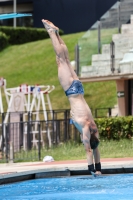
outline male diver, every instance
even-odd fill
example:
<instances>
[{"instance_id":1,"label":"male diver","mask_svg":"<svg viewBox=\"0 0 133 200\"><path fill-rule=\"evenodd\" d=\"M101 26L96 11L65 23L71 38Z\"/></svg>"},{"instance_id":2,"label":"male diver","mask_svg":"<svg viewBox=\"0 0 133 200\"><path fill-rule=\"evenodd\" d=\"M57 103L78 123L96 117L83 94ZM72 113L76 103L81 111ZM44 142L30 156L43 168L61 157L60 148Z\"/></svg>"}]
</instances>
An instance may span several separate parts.
<instances>
[{"instance_id":1,"label":"male diver","mask_svg":"<svg viewBox=\"0 0 133 200\"><path fill-rule=\"evenodd\" d=\"M82 84L76 74L74 70L72 69L69 58L68 50L64 42L59 35L59 31L58 27L54 26L54 24L47 20L42 19L42 22L48 33L51 39L52 43L56 56L56 60L58 67L58 77L61 85L70 103L71 111L71 118L73 123L80 133L81 135L81 139L84 145L87 156L88 165L88 169L91 174L96 175L100 175L101 171L100 154L98 149L99 139L98 140L99 135L98 130L93 118L91 111L84 98L84 90ZM93 157L94 155L94 158L95 166L93 162Z\"/></svg>"}]
</instances>

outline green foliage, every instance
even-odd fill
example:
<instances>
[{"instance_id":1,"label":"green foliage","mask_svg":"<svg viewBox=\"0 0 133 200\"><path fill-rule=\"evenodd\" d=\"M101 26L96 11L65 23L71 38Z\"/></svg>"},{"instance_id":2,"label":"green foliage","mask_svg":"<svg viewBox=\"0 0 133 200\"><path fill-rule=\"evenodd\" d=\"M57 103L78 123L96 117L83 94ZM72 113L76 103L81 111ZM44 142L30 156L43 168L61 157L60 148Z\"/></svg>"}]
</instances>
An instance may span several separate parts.
<instances>
[{"instance_id":1,"label":"green foliage","mask_svg":"<svg viewBox=\"0 0 133 200\"><path fill-rule=\"evenodd\" d=\"M4 33L8 36L10 36L9 41L9 42L11 45L18 44L23 44L29 42L40 40L44 39L49 38L48 34L45 29L30 28L20 27L15 28L11 27L5 27L1 26L0 28L0 32L1 31ZM63 33L64 32L60 30L60 34L62 35Z\"/></svg>"},{"instance_id":2,"label":"green foliage","mask_svg":"<svg viewBox=\"0 0 133 200\"><path fill-rule=\"evenodd\" d=\"M100 138L111 139L118 139L116 140L127 138L132 139L133 133L133 116L129 116L127 117L121 117L105 118L95 119L96 124L97 124L100 136Z\"/></svg>"},{"instance_id":3,"label":"green foliage","mask_svg":"<svg viewBox=\"0 0 133 200\"><path fill-rule=\"evenodd\" d=\"M8 46L8 39L9 39L7 35L5 33L1 32L0 33L0 51L4 49L4 48Z\"/></svg>"}]
</instances>

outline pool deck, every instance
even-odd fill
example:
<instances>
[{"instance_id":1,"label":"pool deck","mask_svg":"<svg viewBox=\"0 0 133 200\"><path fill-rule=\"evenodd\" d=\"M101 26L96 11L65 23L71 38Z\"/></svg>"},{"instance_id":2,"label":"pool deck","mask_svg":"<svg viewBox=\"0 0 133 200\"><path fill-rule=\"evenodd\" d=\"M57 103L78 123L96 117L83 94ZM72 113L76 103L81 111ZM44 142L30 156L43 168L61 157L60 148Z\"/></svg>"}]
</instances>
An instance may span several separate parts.
<instances>
[{"instance_id":1,"label":"pool deck","mask_svg":"<svg viewBox=\"0 0 133 200\"><path fill-rule=\"evenodd\" d=\"M34 162L16 163L12 163L0 164L0 184L12 183L15 182L27 180L32 179L40 178L59 177L63 176L82 175L89 175L87 167L87 161L85 160L70 160L66 161L62 161L46 162L39 161L41 162ZM133 158L107 158L105 159L101 159L102 171L103 174L127 173L133 173Z\"/></svg>"},{"instance_id":2,"label":"pool deck","mask_svg":"<svg viewBox=\"0 0 133 200\"><path fill-rule=\"evenodd\" d=\"M29 172L45 172L64 171L70 171L74 172L79 171L87 171L87 161L85 160L69 160L67 161L63 161L45 162L41 162L43 161L37 162L18 163L12 163L0 164L0 178L4 177L5 175L14 174L18 173L17 174L21 173L26 174ZM119 173L128 171L133 172L133 158L104 158L106 159L101 159L101 161L103 173L111 173L111 172L113 169L115 174L120 171L122 171Z\"/></svg>"}]
</instances>

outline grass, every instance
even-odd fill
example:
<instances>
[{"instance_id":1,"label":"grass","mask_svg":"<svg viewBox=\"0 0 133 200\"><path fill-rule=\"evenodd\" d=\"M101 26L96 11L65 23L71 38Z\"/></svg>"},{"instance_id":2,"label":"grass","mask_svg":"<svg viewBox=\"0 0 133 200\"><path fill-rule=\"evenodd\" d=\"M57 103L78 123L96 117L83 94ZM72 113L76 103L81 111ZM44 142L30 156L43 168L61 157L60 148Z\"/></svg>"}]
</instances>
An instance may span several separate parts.
<instances>
[{"instance_id":1,"label":"grass","mask_svg":"<svg viewBox=\"0 0 133 200\"><path fill-rule=\"evenodd\" d=\"M128 157L132 157L133 155L133 141L131 140L124 140L116 141L110 140L112 141L106 140L101 140L99 147L101 156L101 158L109 158ZM79 144L69 143L67 144L63 144L60 146L59 147L47 150L42 150L41 155L47 156L45 155L51 155L54 159L58 161L63 160L77 160L86 159L86 156L83 144Z\"/></svg>"},{"instance_id":2,"label":"grass","mask_svg":"<svg viewBox=\"0 0 133 200\"><path fill-rule=\"evenodd\" d=\"M53 157L55 161L75 160L79 160L86 159L86 155L83 144L80 143L68 142L69 143L61 144L59 146L48 149L47 148L41 149L41 159L42 161L44 157L48 155ZM133 157L133 140L126 139L122 139L118 141L108 140L101 140L100 143L99 147L101 158L116 158ZM24 151L22 150L21 152L15 153L15 162L39 161L38 160L38 150L33 149L30 151ZM0 163L4 161L2 160L1 160Z\"/></svg>"},{"instance_id":3,"label":"grass","mask_svg":"<svg viewBox=\"0 0 133 200\"><path fill-rule=\"evenodd\" d=\"M52 47L50 39L49 39L28 43L27 44L10 46L1 52L0 53L0 71L1 77L4 77L7 81L7 88L16 87L23 83L27 83L29 85L39 84L46 85L55 85L55 89L50 95L51 100L53 109L69 109L69 103L59 83L57 76L57 68L55 60L55 54ZM92 109L99 107L113 107L116 103L117 99L116 98L116 87L114 81L110 82L88 83L84 83L85 94L85 98L87 102ZM84 34L83 32L79 33L67 35L62 36L63 39L68 47L69 52L70 56L70 60L74 60L75 55L74 54L74 50L75 46L79 40ZM91 41L89 38L87 44L89 49L88 50L88 58L91 59L91 55L97 53L97 46L92 44L96 44L97 38L96 30L91 33ZM102 41L104 42L104 37L107 43L107 37L110 42L111 36L114 31L108 31L103 32L103 37ZM7 106L5 102L5 97L4 99L4 107L6 108ZM103 96L104 93L107 96Z\"/></svg>"},{"instance_id":4,"label":"grass","mask_svg":"<svg viewBox=\"0 0 133 200\"><path fill-rule=\"evenodd\" d=\"M110 141L102 140L100 146L101 159L102 158L120 158L129 157L133 157L133 140L125 139L123 139L119 141L116 140L112 141L112 140Z\"/></svg>"}]
</instances>

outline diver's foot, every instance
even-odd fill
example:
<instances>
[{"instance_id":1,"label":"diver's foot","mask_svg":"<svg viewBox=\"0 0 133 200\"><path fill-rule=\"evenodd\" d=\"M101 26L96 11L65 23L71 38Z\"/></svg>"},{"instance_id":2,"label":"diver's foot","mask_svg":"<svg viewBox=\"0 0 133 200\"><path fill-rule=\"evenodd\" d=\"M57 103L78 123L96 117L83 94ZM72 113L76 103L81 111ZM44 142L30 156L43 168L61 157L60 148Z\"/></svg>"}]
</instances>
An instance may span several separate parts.
<instances>
[{"instance_id":1,"label":"diver's foot","mask_svg":"<svg viewBox=\"0 0 133 200\"><path fill-rule=\"evenodd\" d=\"M47 31L51 29L55 31L56 32L60 31L59 30L59 28L57 27L51 22L47 20L42 19L42 23L43 23L45 28L46 28Z\"/></svg>"}]
</instances>

